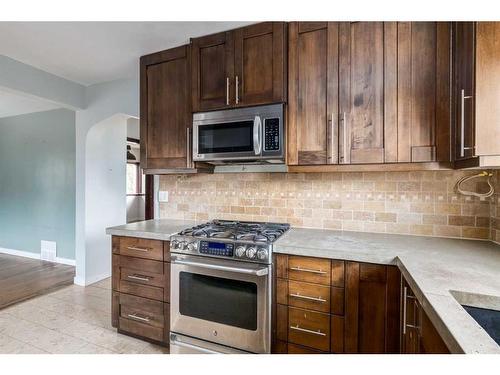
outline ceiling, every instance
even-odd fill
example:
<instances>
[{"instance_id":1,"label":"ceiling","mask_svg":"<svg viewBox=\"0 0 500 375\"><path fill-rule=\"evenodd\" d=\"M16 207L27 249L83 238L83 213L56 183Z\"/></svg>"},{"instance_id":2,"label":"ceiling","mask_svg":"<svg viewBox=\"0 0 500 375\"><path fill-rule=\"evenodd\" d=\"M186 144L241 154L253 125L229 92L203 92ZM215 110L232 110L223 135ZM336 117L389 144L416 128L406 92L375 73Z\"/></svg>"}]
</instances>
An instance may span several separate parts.
<instances>
[{"instance_id":1,"label":"ceiling","mask_svg":"<svg viewBox=\"0 0 500 375\"><path fill-rule=\"evenodd\" d=\"M0 118L20 115L29 113L36 112L44 111L54 109L60 107L52 103L35 98L28 97L26 96L13 93L6 91L0 90Z\"/></svg>"},{"instance_id":2,"label":"ceiling","mask_svg":"<svg viewBox=\"0 0 500 375\"><path fill-rule=\"evenodd\" d=\"M252 22L0 22L0 54L30 65L45 71L82 84L87 85L135 76L138 68L139 56L188 43L190 37L201 36L249 24Z\"/></svg>"}]
</instances>

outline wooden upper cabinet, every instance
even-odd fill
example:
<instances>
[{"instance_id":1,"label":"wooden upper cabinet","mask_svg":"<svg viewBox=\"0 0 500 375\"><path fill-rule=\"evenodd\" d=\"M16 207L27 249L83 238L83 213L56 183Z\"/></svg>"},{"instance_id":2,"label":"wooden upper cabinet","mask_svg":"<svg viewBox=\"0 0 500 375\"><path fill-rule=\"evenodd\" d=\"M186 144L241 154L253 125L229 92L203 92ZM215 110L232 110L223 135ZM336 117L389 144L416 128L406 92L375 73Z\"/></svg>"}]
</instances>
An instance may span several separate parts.
<instances>
[{"instance_id":1,"label":"wooden upper cabinet","mask_svg":"<svg viewBox=\"0 0 500 375\"><path fill-rule=\"evenodd\" d=\"M453 91L454 115L454 154L457 167L496 167L500 165L500 112L497 99L500 95L500 41L500 22L456 22L454 26L454 87Z\"/></svg>"},{"instance_id":2,"label":"wooden upper cabinet","mask_svg":"<svg viewBox=\"0 0 500 375\"><path fill-rule=\"evenodd\" d=\"M199 111L282 102L286 100L286 33L287 27L285 22L265 22L226 32L192 39L192 91L193 111Z\"/></svg>"},{"instance_id":3,"label":"wooden upper cabinet","mask_svg":"<svg viewBox=\"0 0 500 375\"><path fill-rule=\"evenodd\" d=\"M455 22L453 26L454 36L454 92L455 104L454 108L455 122L454 155L455 160L466 159L474 156L474 133L475 129L474 106L473 102L475 93L474 85L475 43L475 22Z\"/></svg>"},{"instance_id":4,"label":"wooden upper cabinet","mask_svg":"<svg viewBox=\"0 0 500 375\"><path fill-rule=\"evenodd\" d=\"M192 99L193 111L203 111L222 108L230 106L232 102L230 100L234 91L231 90L231 84L234 74L234 41L232 32L223 32L216 34L192 39L191 52L192 50Z\"/></svg>"},{"instance_id":5,"label":"wooden upper cabinet","mask_svg":"<svg viewBox=\"0 0 500 375\"><path fill-rule=\"evenodd\" d=\"M235 105L244 106L286 101L286 54L287 48L286 41L286 24L282 22L265 22L239 29L234 31L235 49L235 96L234 101Z\"/></svg>"},{"instance_id":6,"label":"wooden upper cabinet","mask_svg":"<svg viewBox=\"0 0 500 375\"><path fill-rule=\"evenodd\" d=\"M332 164L338 164L338 23L330 22L294 22L289 24L289 65L288 147L287 161L289 165Z\"/></svg>"},{"instance_id":7,"label":"wooden upper cabinet","mask_svg":"<svg viewBox=\"0 0 500 375\"><path fill-rule=\"evenodd\" d=\"M188 152L188 131L191 122L190 79L190 66L189 45L172 49L141 57L140 66L140 88L141 168L149 169L186 168L190 159Z\"/></svg>"},{"instance_id":8,"label":"wooden upper cabinet","mask_svg":"<svg viewBox=\"0 0 500 375\"><path fill-rule=\"evenodd\" d=\"M450 161L450 83L451 62L450 45L451 27L449 23L424 22L350 22L336 23L290 23L289 34L289 103L288 164L292 165L385 163Z\"/></svg>"},{"instance_id":9,"label":"wooden upper cabinet","mask_svg":"<svg viewBox=\"0 0 500 375\"><path fill-rule=\"evenodd\" d=\"M339 30L339 75L339 110L340 114L339 125L339 161L346 164L363 163L384 163L384 46L386 41L383 22L357 22L355 23L341 23Z\"/></svg>"}]
</instances>

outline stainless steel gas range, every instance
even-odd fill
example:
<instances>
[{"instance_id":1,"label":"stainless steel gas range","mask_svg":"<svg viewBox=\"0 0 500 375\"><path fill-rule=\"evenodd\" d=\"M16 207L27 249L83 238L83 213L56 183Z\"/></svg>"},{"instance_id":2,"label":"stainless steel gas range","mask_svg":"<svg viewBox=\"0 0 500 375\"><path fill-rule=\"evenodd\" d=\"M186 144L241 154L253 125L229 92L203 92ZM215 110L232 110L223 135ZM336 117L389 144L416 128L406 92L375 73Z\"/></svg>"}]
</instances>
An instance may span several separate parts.
<instances>
[{"instance_id":1,"label":"stainless steel gas range","mask_svg":"<svg viewBox=\"0 0 500 375\"><path fill-rule=\"evenodd\" d=\"M172 237L170 242L171 258L171 328L170 347L171 353L271 353L271 311L272 255L273 243L290 228L288 224L242 222L217 220L187 229Z\"/></svg>"}]
</instances>

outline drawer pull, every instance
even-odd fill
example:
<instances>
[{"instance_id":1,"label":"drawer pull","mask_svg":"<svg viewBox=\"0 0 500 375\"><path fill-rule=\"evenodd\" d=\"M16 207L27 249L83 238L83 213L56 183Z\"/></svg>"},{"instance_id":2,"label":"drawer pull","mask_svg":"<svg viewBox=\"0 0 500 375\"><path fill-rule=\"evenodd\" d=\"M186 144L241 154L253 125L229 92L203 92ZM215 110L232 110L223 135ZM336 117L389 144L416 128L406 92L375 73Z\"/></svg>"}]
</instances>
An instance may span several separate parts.
<instances>
[{"instance_id":1,"label":"drawer pull","mask_svg":"<svg viewBox=\"0 0 500 375\"><path fill-rule=\"evenodd\" d=\"M321 330L315 331L311 330L303 328L302 328L298 325L294 326L290 326L290 329L296 330L302 332L303 332L320 336L326 336L326 334L320 331Z\"/></svg>"},{"instance_id":2,"label":"drawer pull","mask_svg":"<svg viewBox=\"0 0 500 375\"><path fill-rule=\"evenodd\" d=\"M322 303L326 302L326 300L320 297L313 297L297 294L292 294L294 293L290 294L290 297L294 297L295 298L308 300Z\"/></svg>"},{"instance_id":3,"label":"drawer pull","mask_svg":"<svg viewBox=\"0 0 500 375\"><path fill-rule=\"evenodd\" d=\"M309 269L305 268L297 267L292 267L289 269L296 271L312 273L319 274L327 274L327 272L325 271Z\"/></svg>"},{"instance_id":4,"label":"drawer pull","mask_svg":"<svg viewBox=\"0 0 500 375\"><path fill-rule=\"evenodd\" d=\"M136 314L128 314L128 316L129 318L143 322L150 322L150 317L143 317Z\"/></svg>"},{"instance_id":5,"label":"drawer pull","mask_svg":"<svg viewBox=\"0 0 500 375\"><path fill-rule=\"evenodd\" d=\"M132 246L128 246L130 247L127 247L127 249L135 251L145 252L149 252L150 250L150 248L144 248Z\"/></svg>"},{"instance_id":6,"label":"drawer pull","mask_svg":"<svg viewBox=\"0 0 500 375\"><path fill-rule=\"evenodd\" d=\"M130 279L137 280L147 282L148 282L152 279L151 278L141 275L133 274L135 275L129 275L126 277Z\"/></svg>"}]
</instances>

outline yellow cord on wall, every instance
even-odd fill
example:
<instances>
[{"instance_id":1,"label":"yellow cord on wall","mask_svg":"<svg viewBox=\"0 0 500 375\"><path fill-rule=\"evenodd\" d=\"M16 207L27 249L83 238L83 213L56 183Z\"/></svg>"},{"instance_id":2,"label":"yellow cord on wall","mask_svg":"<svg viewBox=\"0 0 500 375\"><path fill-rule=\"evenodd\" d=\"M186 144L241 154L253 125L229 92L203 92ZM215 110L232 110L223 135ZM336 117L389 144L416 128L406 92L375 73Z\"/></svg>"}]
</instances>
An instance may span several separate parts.
<instances>
[{"instance_id":1,"label":"yellow cord on wall","mask_svg":"<svg viewBox=\"0 0 500 375\"><path fill-rule=\"evenodd\" d=\"M470 196L475 196L481 198L486 198L492 196L494 193L494 187L491 182L492 173L485 171L469 176L465 176L458 180L456 184L456 188L459 193L463 195ZM460 188L461 184L472 179L481 177L487 177L487 182L490 188L489 192L484 193L480 193L464 190Z\"/></svg>"}]
</instances>

